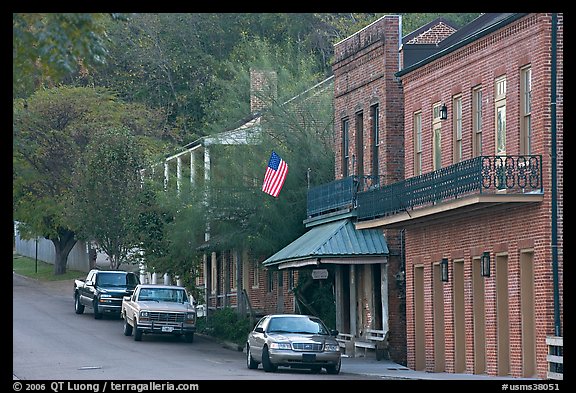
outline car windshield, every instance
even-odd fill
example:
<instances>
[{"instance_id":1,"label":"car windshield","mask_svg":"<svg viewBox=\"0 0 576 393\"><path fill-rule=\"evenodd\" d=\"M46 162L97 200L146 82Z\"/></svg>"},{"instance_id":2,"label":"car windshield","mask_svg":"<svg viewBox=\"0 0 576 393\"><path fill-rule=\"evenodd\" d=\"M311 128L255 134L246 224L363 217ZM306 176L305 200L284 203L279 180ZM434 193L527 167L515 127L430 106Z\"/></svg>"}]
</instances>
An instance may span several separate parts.
<instances>
[{"instance_id":1,"label":"car windshield","mask_svg":"<svg viewBox=\"0 0 576 393\"><path fill-rule=\"evenodd\" d=\"M114 273L101 273L97 275L97 285L104 287L126 287L126 274Z\"/></svg>"},{"instance_id":2,"label":"car windshield","mask_svg":"<svg viewBox=\"0 0 576 393\"><path fill-rule=\"evenodd\" d=\"M267 332L270 333L288 333L311 334L319 334L328 335L329 333L327 329L323 324L323 323L316 319L296 317L277 317L271 319L268 325Z\"/></svg>"},{"instance_id":3,"label":"car windshield","mask_svg":"<svg viewBox=\"0 0 576 393\"><path fill-rule=\"evenodd\" d=\"M179 303L183 303L188 301L187 295L183 289L175 288L142 288L140 291L138 300L142 301L175 302Z\"/></svg>"}]
</instances>

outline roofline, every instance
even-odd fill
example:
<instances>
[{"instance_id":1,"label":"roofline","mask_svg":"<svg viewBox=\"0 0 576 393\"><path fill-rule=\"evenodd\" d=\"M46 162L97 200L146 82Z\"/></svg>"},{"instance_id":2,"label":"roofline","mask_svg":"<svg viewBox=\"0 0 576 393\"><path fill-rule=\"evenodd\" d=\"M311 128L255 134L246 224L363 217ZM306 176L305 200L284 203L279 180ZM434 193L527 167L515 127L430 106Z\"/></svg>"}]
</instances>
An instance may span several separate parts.
<instances>
[{"instance_id":1,"label":"roofline","mask_svg":"<svg viewBox=\"0 0 576 393\"><path fill-rule=\"evenodd\" d=\"M402 15L398 14L387 14L389 15L384 15L368 25L349 36L341 40L333 45L334 46L338 45L366 29L383 19L389 17L399 17L401 21L402 19Z\"/></svg>"},{"instance_id":2,"label":"roofline","mask_svg":"<svg viewBox=\"0 0 576 393\"><path fill-rule=\"evenodd\" d=\"M507 18L487 27L444 49L394 74L396 77L400 77L436 60L467 45L472 42L497 30L529 14L530 13L516 13Z\"/></svg>"}]
</instances>

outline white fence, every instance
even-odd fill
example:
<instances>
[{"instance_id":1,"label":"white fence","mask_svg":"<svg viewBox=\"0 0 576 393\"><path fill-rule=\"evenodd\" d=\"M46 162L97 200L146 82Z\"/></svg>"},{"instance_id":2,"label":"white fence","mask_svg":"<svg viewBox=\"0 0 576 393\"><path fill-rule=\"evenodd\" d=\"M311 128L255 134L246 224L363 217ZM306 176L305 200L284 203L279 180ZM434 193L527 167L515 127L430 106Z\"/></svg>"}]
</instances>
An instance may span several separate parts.
<instances>
[{"instance_id":1,"label":"white fence","mask_svg":"<svg viewBox=\"0 0 576 393\"><path fill-rule=\"evenodd\" d=\"M16 253L30 258L39 260L50 264L54 264L55 258L55 249L52 242L44 238L40 238L32 240L24 240L20 238L16 223L14 228ZM88 272L89 270L89 259L87 249L85 242L78 241L68 256L67 265L67 269Z\"/></svg>"}]
</instances>

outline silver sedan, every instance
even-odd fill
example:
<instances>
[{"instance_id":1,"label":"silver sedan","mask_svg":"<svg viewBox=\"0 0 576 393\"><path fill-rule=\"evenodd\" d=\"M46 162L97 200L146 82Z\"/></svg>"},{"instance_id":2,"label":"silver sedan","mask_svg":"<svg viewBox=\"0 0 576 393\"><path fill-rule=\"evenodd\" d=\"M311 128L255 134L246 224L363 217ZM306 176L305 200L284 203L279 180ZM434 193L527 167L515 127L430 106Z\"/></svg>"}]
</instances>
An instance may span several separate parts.
<instances>
[{"instance_id":1,"label":"silver sedan","mask_svg":"<svg viewBox=\"0 0 576 393\"><path fill-rule=\"evenodd\" d=\"M339 331L328 329L321 319L313 316L294 314L274 314L262 317L249 334L246 345L247 365L248 369L257 369L260 363L266 372L275 372L279 366L286 367L310 369L314 372L320 372L323 367L328 374L339 374L341 366L341 353L336 337Z\"/></svg>"}]
</instances>

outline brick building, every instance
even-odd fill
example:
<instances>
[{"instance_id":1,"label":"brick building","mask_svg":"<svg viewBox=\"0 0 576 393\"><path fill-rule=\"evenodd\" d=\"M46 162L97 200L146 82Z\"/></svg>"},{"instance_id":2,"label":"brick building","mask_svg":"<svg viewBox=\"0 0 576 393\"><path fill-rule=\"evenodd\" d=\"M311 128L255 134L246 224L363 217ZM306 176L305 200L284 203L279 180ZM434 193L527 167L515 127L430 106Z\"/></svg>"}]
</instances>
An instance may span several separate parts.
<instances>
[{"instance_id":1,"label":"brick building","mask_svg":"<svg viewBox=\"0 0 576 393\"><path fill-rule=\"evenodd\" d=\"M405 244L407 366L416 370L544 378L549 376L548 339L562 336L563 246L563 15L538 13L522 14L484 14L427 49L416 38L402 46L403 68L395 75L402 83L403 120L390 124L388 135L404 143L389 139L378 147L391 152L382 171L390 176L377 187L358 193L356 229L400 230ZM365 171L373 160L369 143L356 139L345 152L362 154ZM376 89L359 90L353 101L361 103L374 99ZM365 103L352 110L337 112L343 122L350 115L355 122ZM356 64L357 75L377 75L368 63ZM336 169L346 176L346 154L337 148L337 162L345 164ZM385 89L396 94L395 80L391 79ZM399 105L386 108L388 116L394 116ZM336 100L341 85L336 77ZM402 151L403 156L394 155L394 151Z\"/></svg>"}]
</instances>

